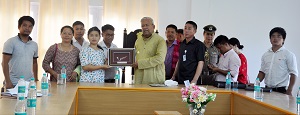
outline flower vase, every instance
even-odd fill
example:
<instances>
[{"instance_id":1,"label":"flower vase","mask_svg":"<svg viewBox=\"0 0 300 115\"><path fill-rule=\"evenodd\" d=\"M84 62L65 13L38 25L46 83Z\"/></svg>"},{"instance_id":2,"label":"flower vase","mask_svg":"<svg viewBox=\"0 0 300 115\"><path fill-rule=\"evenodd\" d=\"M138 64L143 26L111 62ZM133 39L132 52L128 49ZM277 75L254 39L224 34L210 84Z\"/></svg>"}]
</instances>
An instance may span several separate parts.
<instances>
[{"instance_id":1,"label":"flower vase","mask_svg":"<svg viewBox=\"0 0 300 115\"><path fill-rule=\"evenodd\" d=\"M196 113L194 113L194 106L190 105L189 105L189 111L190 115L204 115L205 109L206 109L206 105L202 106L199 110L198 108Z\"/></svg>"}]
</instances>

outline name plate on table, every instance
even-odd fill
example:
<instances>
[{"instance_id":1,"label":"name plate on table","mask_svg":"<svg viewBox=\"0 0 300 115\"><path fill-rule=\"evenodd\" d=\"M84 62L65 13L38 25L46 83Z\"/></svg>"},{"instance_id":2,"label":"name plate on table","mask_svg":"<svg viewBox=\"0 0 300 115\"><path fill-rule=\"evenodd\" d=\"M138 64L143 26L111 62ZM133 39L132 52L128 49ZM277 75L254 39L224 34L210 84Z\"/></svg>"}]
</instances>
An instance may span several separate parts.
<instances>
[{"instance_id":1,"label":"name plate on table","mask_svg":"<svg viewBox=\"0 0 300 115\"><path fill-rule=\"evenodd\" d=\"M110 48L108 52L108 65L113 66L132 66L135 61L135 49L133 48Z\"/></svg>"}]
</instances>

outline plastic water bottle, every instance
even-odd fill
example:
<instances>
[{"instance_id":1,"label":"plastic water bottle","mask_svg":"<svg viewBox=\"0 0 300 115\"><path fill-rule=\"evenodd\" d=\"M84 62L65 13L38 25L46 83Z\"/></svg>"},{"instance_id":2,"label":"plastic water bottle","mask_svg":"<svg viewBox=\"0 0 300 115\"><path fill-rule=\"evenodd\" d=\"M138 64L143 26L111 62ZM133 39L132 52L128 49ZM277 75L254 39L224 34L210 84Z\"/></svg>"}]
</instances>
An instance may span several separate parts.
<instances>
[{"instance_id":1,"label":"plastic water bottle","mask_svg":"<svg viewBox=\"0 0 300 115\"><path fill-rule=\"evenodd\" d=\"M120 72L118 67L116 67L116 72L114 80L115 78L115 84L119 84L120 80Z\"/></svg>"},{"instance_id":2,"label":"plastic water bottle","mask_svg":"<svg viewBox=\"0 0 300 115\"><path fill-rule=\"evenodd\" d=\"M66 66L63 65L61 71L61 75L63 79L63 84L66 84L66 76L67 78L66 70Z\"/></svg>"},{"instance_id":3,"label":"plastic water bottle","mask_svg":"<svg viewBox=\"0 0 300 115\"><path fill-rule=\"evenodd\" d=\"M15 106L15 115L26 115L26 103L25 98L22 98L18 99L18 100Z\"/></svg>"},{"instance_id":4,"label":"plastic water bottle","mask_svg":"<svg viewBox=\"0 0 300 115\"><path fill-rule=\"evenodd\" d=\"M18 93L17 97L18 95L18 100L24 100L25 96L26 84L24 78L24 76L20 76L20 80L18 82Z\"/></svg>"},{"instance_id":5,"label":"plastic water bottle","mask_svg":"<svg viewBox=\"0 0 300 115\"><path fill-rule=\"evenodd\" d=\"M226 80L225 87L226 90L231 90L231 75L229 71L226 76Z\"/></svg>"},{"instance_id":6,"label":"plastic water bottle","mask_svg":"<svg viewBox=\"0 0 300 115\"><path fill-rule=\"evenodd\" d=\"M31 78L28 88L29 86L28 91L29 91L31 87L31 86L35 86L34 87L36 91L36 85L34 77Z\"/></svg>"},{"instance_id":7,"label":"plastic water bottle","mask_svg":"<svg viewBox=\"0 0 300 115\"><path fill-rule=\"evenodd\" d=\"M27 114L30 115L35 115L36 107L36 99L37 95L36 90L36 86L32 85L31 85L29 89L29 90L27 98Z\"/></svg>"},{"instance_id":8,"label":"plastic water bottle","mask_svg":"<svg viewBox=\"0 0 300 115\"><path fill-rule=\"evenodd\" d=\"M300 113L300 86L299 89L297 93L297 100L296 98L297 102L297 114L299 115Z\"/></svg>"},{"instance_id":9,"label":"plastic water bottle","mask_svg":"<svg viewBox=\"0 0 300 115\"><path fill-rule=\"evenodd\" d=\"M48 86L48 81L46 73L44 73L41 81L41 91L43 96L48 96L48 91L49 93Z\"/></svg>"},{"instance_id":10,"label":"plastic water bottle","mask_svg":"<svg viewBox=\"0 0 300 115\"><path fill-rule=\"evenodd\" d=\"M256 78L254 85L254 98L257 99L261 99L261 95L260 97L261 94L261 91L260 82L259 78Z\"/></svg>"}]
</instances>

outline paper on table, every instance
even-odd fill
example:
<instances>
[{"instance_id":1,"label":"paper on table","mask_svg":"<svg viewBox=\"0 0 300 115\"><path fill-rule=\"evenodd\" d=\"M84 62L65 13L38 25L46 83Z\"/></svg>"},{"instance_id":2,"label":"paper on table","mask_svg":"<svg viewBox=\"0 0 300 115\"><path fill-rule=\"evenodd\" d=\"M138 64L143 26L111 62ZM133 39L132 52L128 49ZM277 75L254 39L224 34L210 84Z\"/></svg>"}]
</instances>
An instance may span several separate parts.
<instances>
[{"instance_id":1,"label":"paper on table","mask_svg":"<svg viewBox=\"0 0 300 115\"><path fill-rule=\"evenodd\" d=\"M18 92L18 83L14 88L10 89L6 89L8 90L5 92L0 93L3 95L10 96L17 96ZM29 82L27 81L25 81L26 85L25 90L25 97L27 97L28 91ZM42 94L37 92L37 96L42 96Z\"/></svg>"},{"instance_id":2,"label":"paper on table","mask_svg":"<svg viewBox=\"0 0 300 115\"><path fill-rule=\"evenodd\" d=\"M149 86L154 87L166 87L166 85L164 84L149 84Z\"/></svg>"},{"instance_id":3,"label":"paper on table","mask_svg":"<svg viewBox=\"0 0 300 115\"><path fill-rule=\"evenodd\" d=\"M166 80L165 83L166 86L178 86L178 82L176 81L170 80Z\"/></svg>"}]
</instances>

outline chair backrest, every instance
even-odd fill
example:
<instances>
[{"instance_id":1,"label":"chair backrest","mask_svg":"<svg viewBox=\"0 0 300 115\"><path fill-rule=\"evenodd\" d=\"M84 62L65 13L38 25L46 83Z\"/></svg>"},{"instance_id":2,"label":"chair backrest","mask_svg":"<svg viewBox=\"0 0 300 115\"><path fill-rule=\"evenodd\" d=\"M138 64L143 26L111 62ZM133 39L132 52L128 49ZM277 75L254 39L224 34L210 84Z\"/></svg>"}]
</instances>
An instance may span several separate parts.
<instances>
[{"instance_id":1,"label":"chair backrest","mask_svg":"<svg viewBox=\"0 0 300 115\"><path fill-rule=\"evenodd\" d=\"M133 32L130 32L128 35L127 32L126 28L124 29L123 44L123 48L134 48L135 41L137 40L137 33L143 31L141 29L137 29Z\"/></svg>"},{"instance_id":2,"label":"chair backrest","mask_svg":"<svg viewBox=\"0 0 300 115\"><path fill-rule=\"evenodd\" d=\"M137 39L137 33L142 31L141 29L137 29L133 32L131 31L128 35L127 32L126 28L124 29L123 40L123 48L134 48L135 43ZM125 83L125 68L123 68L122 71L122 83ZM132 75L134 75L134 71L133 67L131 71Z\"/></svg>"}]
</instances>

